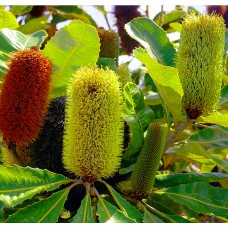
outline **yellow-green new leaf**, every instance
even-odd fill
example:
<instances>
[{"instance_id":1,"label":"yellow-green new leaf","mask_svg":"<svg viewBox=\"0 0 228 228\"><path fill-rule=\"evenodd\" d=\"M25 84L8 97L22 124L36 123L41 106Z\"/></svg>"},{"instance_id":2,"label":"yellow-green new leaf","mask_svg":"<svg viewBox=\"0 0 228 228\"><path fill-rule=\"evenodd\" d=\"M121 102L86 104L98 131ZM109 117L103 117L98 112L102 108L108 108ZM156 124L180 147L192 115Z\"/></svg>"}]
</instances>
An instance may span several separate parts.
<instances>
[{"instance_id":1,"label":"yellow-green new leaf","mask_svg":"<svg viewBox=\"0 0 228 228\"><path fill-rule=\"evenodd\" d=\"M15 16L10 12L0 9L0 29L5 28L13 29L17 29L19 26L18 22L17 21Z\"/></svg>"},{"instance_id":2,"label":"yellow-green new leaf","mask_svg":"<svg viewBox=\"0 0 228 228\"><path fill-rule=\"evenodd\" d=\"M76 70L77 69L82 66L95 65L99 56L100 46L100 42L98 34L96 28L83 22L79 20L73 20L70 24L65 26L58 31L55 35L45 46L43 53L45 55L51 59L55 68L52 80L52 85L54 90L52 92L52 97L56 97L61 96L66 94L66 87Z\"/></svg>"},{"instance_id":3,"label":"yellow-green new leaf","mask_svg":"<svg viewBox=\"0 0 228 228\"><path fill-rule=\"evenodd\" d=\"M181 120L181 113L182 107L181 100L183 95L183 91L182 86L180 82L178 72L176 68L171 67L160 64L154 59L149 55L147 51L141 48L137 48L139 49L134 50L134 56L138 59L147 67L148 71L148 72L156 85L157 88L162 99L169 110L172 114L174 118L174 121L177 122Z\"/></svg>"}]
</instances>

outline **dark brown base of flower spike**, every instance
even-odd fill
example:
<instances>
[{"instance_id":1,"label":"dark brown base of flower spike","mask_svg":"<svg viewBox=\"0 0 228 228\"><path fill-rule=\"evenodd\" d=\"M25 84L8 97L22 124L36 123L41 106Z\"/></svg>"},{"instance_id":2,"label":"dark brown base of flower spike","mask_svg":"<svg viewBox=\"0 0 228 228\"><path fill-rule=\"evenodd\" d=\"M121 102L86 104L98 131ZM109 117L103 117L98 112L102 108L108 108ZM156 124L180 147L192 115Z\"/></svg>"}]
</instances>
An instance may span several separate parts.
<instances>
[{"instance_id":1,"label":"dark brown base of flower spike","mask_svg":"<svg viewBox=\"0 0 228 228\"><path fill-rule=\"evenodd\" d=\"M87 182L88 183L94 183L96 180L97 179L93 176L85 176L84 178L83 176L83 181Z\"/></svg>"},{"instance_id":2,"label":"dark brown base of flower spike","mask_svg":"<svg viewBox=\"0 0 228 228\"><path fill-rule=\"evenodd\" d=\"M134 194L134 197L139 200L145 199L149 197L149 194L147 194L144 192L140 191L136 191Z\"/></svg>"},{"instance_id":3,"label":"dark brown base of flower spike","mask_svg":"<svg viewBox=\"0 0 228 228\"><path fill-rule=\"evenodd\" d=\"M186 111L187 115L189 119L197 119L202 113L203 112L197 109L193 109L187 108Z\"/></svg>"}]
</instances>

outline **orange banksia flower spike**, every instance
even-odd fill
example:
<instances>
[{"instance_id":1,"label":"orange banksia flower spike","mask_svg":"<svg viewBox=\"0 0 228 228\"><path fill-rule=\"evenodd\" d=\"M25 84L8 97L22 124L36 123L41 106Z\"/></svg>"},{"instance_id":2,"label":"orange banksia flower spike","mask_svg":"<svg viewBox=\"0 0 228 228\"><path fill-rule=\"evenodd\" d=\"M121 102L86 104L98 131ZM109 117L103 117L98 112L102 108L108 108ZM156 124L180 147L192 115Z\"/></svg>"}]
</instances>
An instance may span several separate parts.
<instances>
[{"instance_id":1,"label":"orange banksia flower spike","mask_svg":"<svg viewBox=\"0 0 228 228\"><path fill-rule=\"evenodd\" d=\"M6 143L14 143L18 145L26 145L35 140L39 133L43 123L43 119L47 112L49 101L50 84L53 67L51 61L40 53L38 47L33 47L29 50L23 50L15 52L11 59L9 61L9 69L3 79L2 90L0 96L0 130Z\"/></svg>"}]
</instances>

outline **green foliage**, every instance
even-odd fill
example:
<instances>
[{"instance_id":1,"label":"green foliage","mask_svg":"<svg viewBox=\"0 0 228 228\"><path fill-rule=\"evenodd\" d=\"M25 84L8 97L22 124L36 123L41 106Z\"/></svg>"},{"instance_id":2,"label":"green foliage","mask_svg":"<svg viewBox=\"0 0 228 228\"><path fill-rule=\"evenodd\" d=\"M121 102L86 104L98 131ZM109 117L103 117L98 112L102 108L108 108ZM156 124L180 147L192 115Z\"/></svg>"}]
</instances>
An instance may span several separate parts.
<instances>
[{"instance_id":1,"label":"green foliage","mask_svg":"<svg viewBox=\"0 0 228 228\"><path fill-rule=\"evenodd\" d=\"M181 33L182 29L182 22L187 12L198 13L194 8L184 8L177 5L174 10L169 12L161 10L153 20L145 17L135 18L124 26L131 37L139 42L142 48L135 49L128 62L124 63L129 82L122 86L123 97L122 101L124 105L121 115L125 123L125 127L120 130L124 132L124 143L123 156L119 158L121 162L121 167L116 173L105 181L100 178L94 182L93 176L81 179L73 174L65 171L58 174L36 167L4 166L0 165L0 223L55 223L59 222L68 223L171 223L208 222L228 222L228 163L227 159L228 149L228 85L227 66L228 32L225 30L225 43L222 63L224 67L221 95L218 108L211 115L204 117L200 116L194 120L189 120L185 114L182 105L183 91L178 70L175 66L180 40L178 35L172 43L168 37L174 32ZM8 60L15 51L29 49L33 46L39 47L42 53L52 61L54 66L52 78L50 99L66 95L66 89L71 83L76 71L82 67L97 67L111 70L118 74L123 60L123 49L119 46L119 55L117 59L105 58L99 58L100 48L100 41L97 30L99 26L93 19L93 15L86 12L82 6L53 6L44 6L42 12L34 17L30 13L34 6L0 6L0 90L4 84L2 77L8 69ZM132 173L135 169L136 161L145 142L149 124L168 125L168 133L161 159L153 173L156 174L154 184L146 199L137 198L131 186ZM0 164L2 164L1 151L3 147L9 147L10 155L21 159L17 151L17 145L6 144L1 135L0 144ZM93 6L104 18L111 29L115 22L110 20L105 6ZM60 158L60 152L53 151L51 156L47 155L46 158L51 167L56 171L56 155ZM44 130L47 137L45 140L50 148L57 145L49 128ZM133 58L138 58L142 65L133 71L131 67ZM58 23L69 21L71 21L57 31ZM92 140L95 156L99 146ZM102 126L99 114L97 120L102 131L106 126ZM60 143L62 144L62 131L58 129ZM123 6L127 11L127 7L137 10L137 6ZM95 134L92 126L87 134ZM102 166L103 161L101 157L97 165ZM91 116L84 117L87 124ZM88 155L88 159L95 160L92 156ZM65 170L63 166L57 170ZM32 150L32 143L28 149ZM33 164L39 164L36 160ZM83 143L88 143L85 139Z\"/></svg>"},{"instance_id":2,"label":"green foliage","mask_svg":"<svg viewBox=\"0 0 228 228\"><path fill-rule=\"evenodd\" d=\"M0 9L0 29L5 28L13 29L17 29L19 26L18 22L17 21L15 15L10 12L8 12L4 10Z\"/></svg>"},{"instance_id":3,"label":"green foliage","mask_svg":"<svg viewBox=\"0 0 228 228\"><path fill-rule=\"evenodd\" d=\"M94 223L94 220L92 214L91 199L89 194L86 194L86 195L83 200L82 199L81 205L78 211L77 212L76 216L74 216L73 220L70 222L75 223Z\"/></svg>"},{"instance_id":4,"label":"green foliage","mask_svg":"<svg viewBox=\"0 0 228 228\"><path fill-rule=\"evenodd\" d=\"M169 111L171 112L173 116L175 121L177 122L182 119L181 110L182 105L181 104L181 99L183 95L183 92L181 84L179 78L177 69L159 64L159 63L148 54L146 50L140 48L135 50L134 51L134 56L144 63L148 70L148 72L153 80L159 92L159 94L164 102L164 105L168 107Z\"/></svg>"},{"instance_id":5,"label":"green foliage","mask_svg":"<svg viewBox=\"0 0 228 228\"><path fill-rule=\"evenodd\" d=\"M174 60L175 52L176 52L173 46L169 41L168 37L167 37L165 32L155 23L151 20L147 18L137 18L135 19L134 19L125 26L127 31L129 34L131 36L141 43L147 50L150 55L154 56L158 63L163 64L169 66L174 66Z\"/></svg>"},{"instance_id":6,"label":"green foliage","mask_svg":"<svg viewBox=\"0 0 228 228\"><path fill-rule=\"evenodd\" d=\"M27 35L24 34L18 31L5 28L0 30L0 43L5 44L0 46L0 77L2 77L2 74L8 69L7 62L8 58L13 54L11 53L18 50L22 50L29 49L33 46L38 46L39 48L47 35L45 31L37 31L31 34Z\"/></svg>"},{"instance_id":7,"label":"green foliage","mask_svg":"<svg viewBox=\"0 0 228 228\"><path fill-rule=\"evenodd\" d=\"M55 70L52 83L53 87L52 97L62 96L66 94L66 87L75 72L77 68L87 65L94 65L97 61L99 54L99 46L100 46L98 34L95 28L90 25L83 23L85 22L75 20L68 25L60 29L52 39L46 44L44 49L43 54L50 58L54 64Z\"/></svg>"},{"instance_id":8,"label":"green foliage","mask_svg":"<svg viewBox=\"0 0 228 228\"><path fill-rule=\"evenodd\" d=\"M220 217L228 219L228 209L226 203L228 199L228 189L223 189L211 187L211 186L205 183L200 183L196 182L189 184L183 184L169 188L156 191L156 194L163 194L167 196L173 200L181 204L186 206L191 209L197 211L198 213L202 213L212 215L216 215Z\"/></svg>"},{"instance_id":9,"label":"green foliage","mask_svg":"<svg viewBox=\"0 0 228 228\"><path fill-rule=\"evenodd\" d=\"M50 223L57 222L58 220L59 215L61 212L68 193L70 189L64 189L56 193L54 193L49 197L33 204L27 207L23 208L19 210L14 214L9 217L6 221L6 223L11 223L16 221L22 223Z\"/></svg>"}]
</instances>

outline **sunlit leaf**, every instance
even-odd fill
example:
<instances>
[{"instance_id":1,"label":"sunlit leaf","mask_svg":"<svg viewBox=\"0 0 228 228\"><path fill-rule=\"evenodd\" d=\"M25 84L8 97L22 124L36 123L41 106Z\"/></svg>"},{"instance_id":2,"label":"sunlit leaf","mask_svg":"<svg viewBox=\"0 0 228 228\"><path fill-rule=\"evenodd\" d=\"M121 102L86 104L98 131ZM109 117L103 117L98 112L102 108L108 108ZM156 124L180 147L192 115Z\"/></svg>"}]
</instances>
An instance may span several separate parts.
<instances>
[{"instance_id":1,"label":"sunlit leaf","mask_svg":"<svg viewBox=\"0 0 228 228\"><path fill-rule=\"evenodd\" d=\"M96 64L99 54L100 40L97 31L94 27L83 22L79 20L73 20L70 24L65 26L58 31L50 40L45 46L44 50L42 50L43 54L50 58L54 65L55 70L53 76L52 84L53 88L52 97L55 97L65 95L66 91L66 87L70 79L74 76L75 72L79 67L89 65L93 66Z\"/></svg>"},{"instance_id":2,"label":"sunlit leaf","mask_svg":"<svg viewBox=\"0 0 228 228\"><path fill-rule=\"evenodd\" d=\"M31 48L32 46L36 46L40 47L40 46L45 38L47 37L47 33L44 31L37 31L32 34L26 35L18 31L5 28L0 30L0 44L1 42L0 49L0 78L1 78L3 74L8 68L6 63L12 52L19 50L23 50Z\"/></svg>"},{"instance_id":3,"label":"sunlit leaf","mask_svg":"<svg viewBox=\"0 0 228 228\"><path fill-rule=\"evenodd\" d=\"M5 167L0 165L0 202L4 202L3 203L5 207L13 207L18 204L19 204L28 199L30 199L36 194L45 191L50 191L55 189L59 187L64 184L72 182L72 180L65 177L59 174L53 173L47 170L42 170L37 168L33 168L27 167L23 168L16 165L10 166Z\"/></svg>"},{"instance_id":4,"label":"sunlit leaf","mask_svg":"<svg viewBox=\"0 0 228 228\"><path fill-rule=\"evenodd\" d=\"M183 90L180 81L177 69L172 67L164 66L160 64L147 53L147 51L141 48L139 48L134 50L134 56L140 60L147 68L150 75L155 83L161 97L167 107L172 114L176 122L177 122L182 119L181 115L181 111L182 107L181 101L183 94Z\"/></svg>"},{"instance_id":5,"label":"sunlit leaf","mask_svg":"<svg viewBox=\"0 0 228 228\"><path fill-rule=\"evenodd\" d=\"M216 164L223 169L228 172L228 161L224 160L222 160L218 157L211 154L206 150L199 144L195 142L189 142L189 143L181 148L177 153L190 158L191 160L191 154L199 156L198 157L198 161L202 160L206 160L210 159L212 162ZM195 156L193 156L193 160L194 160Z\"/></svg>"},{"instance_id":6,"label":"sunlit leaf","mask_svg":"<svg viewBox=\"0 0 228 228\"><path fill-rule=\"evenodd\" d=\"M202 123L207 123L216 124L221 126L228 127L228 114L223 114L217 111L215 112L214 112L210 115L206 117L199 117L197 120L197 122Z\"/></svg>"},{"instance_id":7,"label":"sunlit leaf","mask_svg":"<svg viewBox=\"0 0 228 228\"><path fill-rule=\"evenodd\" d=\"M169 187L181 184L184 184L196 182L206 182L208 183L216 181L222 181L228 179L228 175L224 173L215 173L211 172L213 173L196 174L198 173L191 173L171 174L160 174L156 175L154 186L155 187Z\"/></svg>"},{"instance_id":8,"label":"sunlit leaf","mask_svg":"<svg viewBox=\"0 0 228 228\"><path fill-rule=\"evenodd\" d=\"M199 213L217 216L228 220L228 209L227 205L228 195L228 189L219 188L215 188L206 183L195 182L190 184L183 184L169 188L158 190L157 189L156 194L161 194L167 196L171 199Z\"/></svg>"},{"instance_id":9,"label":"sunlit leaf","mask_svg":"<svg viewBox=\"0 0 228 228\"><path fill-rule=\"evenodd\" d=\"M18 22L17 21L15 16L10 12L0 9L0 29L5 28L13 29L17 29L19 26Z\"/></svg>"},{"instance_id":10,"label":"sunlit leaf","mask_svg":"<svg viewBox=\"0 0 228 228\"><path fill-rule=\"evenodd\" d=\"M18 15L23 15L29 12L30 10L31 12L32 6L28 6L24 5L25 6L21 5L12 5L14 6L10 6L10 12L17 16Z\"/></svg>"},{"instance_id":11,"label":"sunlit leaf","mask_svg":"<svg viewBox=\"0 0 228 228\"><path fill-rule=\"evenodd\" d=\"M199 133L194 135L189 138L189 141L193 141L198 143L199 144L204 145L208 147L217 148L224 147L228 147L228 128L217 126L213 126L209 129L204 129L199 131Z\"/></svg>"},{"instance_id":12,"label":"sunlit leaf","mask_svg":"<svg viewBox=\"0 0 228 228\"><path fill-rule=\"evenodd\" d=\"M6 223L53 223L58 221L58 218L62 210L64 204L66 200L70 189L66 188L56 193L54 193L49 197L22 209L18 210L15 214L11 215L6 221Z\"/></svg>"},{"instance_id":13,"label":"sunlit leaf","mask_svg":"<svg viewBox=\"0 0 228 228\"><path fill-rule=\"evenodd\" d=\"M114 199L116 203L120 209L122 211L126 214L125 215L135 220L139 223L142 221L142 214L134 207L127 201L125 199L121 197L121 195L117 192L109 185L105 182L103 182L108 189L110 193Z\"/></svg>"},{"instance_id":14,"label":"sunlit leaf","mask_svg":"<svg viewBox=\"0 0 228 228\"><path fill-rule=\"evenodd\" d=\"M24 34L30 34L35 32L39 30L44 30L48 28L49 26L47 21L49 17L48 14L47 16L36 18L30 20L25 24L18 29L18 30Z\"/></svg>"},{"instance_id":15,"label":"sunlit leaf","mask_svg":"<svg viewBox=\"0 0 228 228\"><path fill-rule=\"evenodd\" d=\"M125 27L128 33L131 37L135 39L143 45L151 55L155 57L160 64L163 64L169 66L173 66L175 65L174 61L175 59L174 57L176 52L174 47L173 46L170 42L164 30L159 27L156 23L148 18L137 18L130 21L127 25L126 23Z\"/></svg>"},{"instance_id":16,"label":"sunlit leaf","mask_svg":"<svg viewBox=\"0 0 228 228\"><path fill-rule=\"evenodd\" d=\"M0 202L0 223L3 222L3 204L4 203Z\"/></svg>"},{"instance_id":17,"label":"sunlit leaf","mask_svg":"<svg viewBox=\"0 0 228 228\"><path fill-rule=\"evenodd\" d=\"M103 223L133 223L136 222L132 219L128 217L122 212L119 210L114 206L103 198L100 197L98 201L98 209L97 213L99 217L100 222Z\"/></svg>"},{"instance_id":18,"label":"sunlit leaf","mask_svg":"<svg viewBox=\"0 0 228 228\"><path fill-rule=\"evenodd\" d=\"M92 212L91 199L89 194L86 194L86 195L82 201L80 207L77 212L77 213L73 218L72 223L94 223Z\"/></svg>"}]
</instances>

